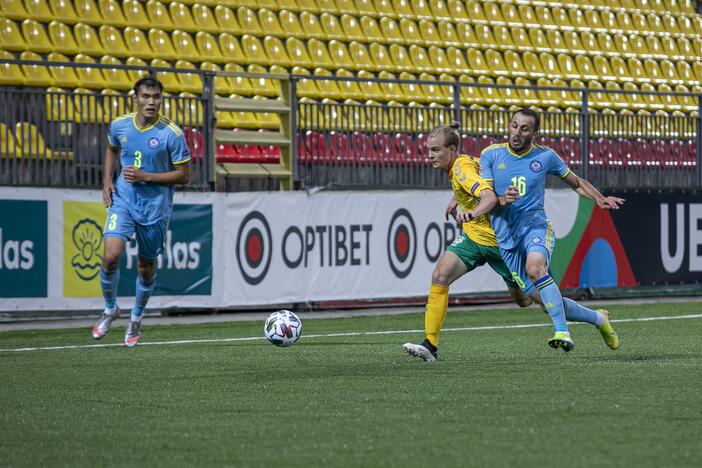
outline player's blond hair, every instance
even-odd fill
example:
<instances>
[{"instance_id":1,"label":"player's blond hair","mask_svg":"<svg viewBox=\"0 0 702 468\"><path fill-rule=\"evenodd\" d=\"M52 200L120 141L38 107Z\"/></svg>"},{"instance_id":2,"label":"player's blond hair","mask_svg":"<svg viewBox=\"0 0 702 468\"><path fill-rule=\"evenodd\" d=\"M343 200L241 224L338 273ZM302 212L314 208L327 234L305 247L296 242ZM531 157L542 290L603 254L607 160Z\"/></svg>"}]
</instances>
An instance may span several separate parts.
<instances>
[{"instance_id":1,"label":"player's blond hair","mask_svg":"<svg viewBox=\"0 0 702 468\"><path fill-rule=\"evenodd\" d=\"M456 151L460 151L460 143L461 137L460 133L461 125L458 121L453 121L446 125L439 125L432 130L429 136L432 137L436 137L440 136L443 137L444 145L446 148L452 145L456 147Z\"/></svg>"}]
</instances>

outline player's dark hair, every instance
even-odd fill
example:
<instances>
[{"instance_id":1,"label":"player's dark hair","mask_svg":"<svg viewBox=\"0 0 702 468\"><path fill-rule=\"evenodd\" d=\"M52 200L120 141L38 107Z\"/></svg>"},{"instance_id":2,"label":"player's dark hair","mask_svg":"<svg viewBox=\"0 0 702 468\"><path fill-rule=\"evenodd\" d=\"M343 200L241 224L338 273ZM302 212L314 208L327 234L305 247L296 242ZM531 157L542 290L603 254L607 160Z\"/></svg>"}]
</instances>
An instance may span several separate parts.
<instances>
[{"instance_id":1,"label":"player's dark hair","mask_svg":"<svg viewBox=\"0 0 702 468\"><path fill-rule=\"evenodd\" d=\"M139 88L143 86L147 88L158 88L160 92L163 92L163 85L159 80L154 77L150 75L147 75L140 78L134 85L133 90L135 94L138 94Z\"/></svg>"},{"instance_id":2,"label":"player's dark hair","mask_svg":"<svg viewBox=\"0 0 702 468\"><path fill-rule=\"evenodd\" d=\"M429 136L442 136L444 140L444 146L447 147L454 145L457 151L461 150L460 149L460 138L461 140L460 131L461 125L458 121L453 121L447 125L440 125L434 128L431 132Z\"/></svg>"},{"instance_id":3,"label":"player's dark hair","mask_svg":"<svg viewBox=\"0 0 702 468\"><path fill-rule=\"evenodd\" d=\"M530 108L521 108L513 113L511 119L513 119L516 114L520 113L529 117L533 118L535 122L535 126L534 131L538 131L540 127L540 118L539 113L534 110Z\"/></svg>"}]
</instances>

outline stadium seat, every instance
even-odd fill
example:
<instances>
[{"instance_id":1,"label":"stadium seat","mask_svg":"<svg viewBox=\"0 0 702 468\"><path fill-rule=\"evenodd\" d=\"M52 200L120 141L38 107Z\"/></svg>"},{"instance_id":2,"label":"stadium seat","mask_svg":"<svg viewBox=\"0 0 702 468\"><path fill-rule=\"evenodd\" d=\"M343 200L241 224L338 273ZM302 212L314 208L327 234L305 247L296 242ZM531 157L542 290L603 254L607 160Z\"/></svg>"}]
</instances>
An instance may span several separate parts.
<instances>
[{"instance_id":1,"label":"stadium seat","mask_svg":"<svg viewBox=\"0 0 702 468\"><path fill-rule=\"evenodd\" d=\"M343 14L340 19L341 27L343 32L346 37L346 40L359 40L363 41L367 40L367 38L363 31L359 22L355 17L348 14Z\"/></svg>"},{"instance_id":2,"label":"stadium seat","mask_svg":"<svg viewBox=\"0 0 702 468\"><path fill-rule=\"evenodd\" d=\"M198 96L195 94L187 92L180 92L175 102L175 110L174 119L183 127L201 126L203 123L203 105Z\"/></svg>"},{"instance_id":3,"label":"stadium seat","mask_svg":"<svg viewBox=\"0 0 702 468\"><path fill-rule=\"evenodd\" d=\"M400 18L399 25L400 31L404 39L403 43L408 44L423 44L424 41L419 31L419 27L415 21L409 18Z\"/></svg>"},{"instance_id":4,"label":"stadium seat","mask_svg":"<svg viewBox=\"0 0 702 468\"><path fill-rule=\"evenodd\" d=\"M73 6L75 7L78 20L82 23L97 27L105 23L105 21L101 14L97 6L93 0L73 0ZM111 17L109 21L114 21Z\"/></svg>"},{"instance_id":5,"label":"stadium seat","mask_svg":"<svg viewBox=\"0 0 702 468\"><path fill-rule=\"evenodd\" d=\"M231 90L231 93L218 92L218 94L237 94L243 96L249 96L254 94L254 86L252 83L252 79L240 76L230 76L226 78ZM230 73L243 73L247 71L241 65L233 63L227 63L224 67L224 71ZM260 93L260 90L256 90L257 93Z\"/></svg>"},{"instance_id":6,"label":"stadium seat","mask_svg":"<svg viewBox=\"0 0 702 468\"><path fill-rule=\"evenodd\" d=\"M328 42L329 46L329 50L330 56L332 60L338 67L349 68L356 68L356 65L351 57L350 53L344 43L336 40L332 40Z\"/></svg>"},{"instance_id":7,"label":"stadium seat","mask_svg":"<svg viewBox=\"0 0 702 468\"><path fill-rule=\"evenodd\" d=\"M215 19L221 32L227 34L238 35L242 34L242 28L238 21L236 13L230 8L222 5L217 5L214 11Z\"/></svg>"},{"instance_id":8,"label":"stadium seat","mask_svg":"<svg viewBox=\"0 0 702 468\"><path fill-rule=\"evenodd\" d=\"M445 52L443 47L430 46L427 51L428 57L432 66L435 71L446 73L456 73L456 71L452 68L451 63L448 58Z\"/></svg>"},{"instance_id":9,"label":"stadium seat","mask_svg":"<svg viewBox=\"0 0 702 468\"><path fill-rule=\"evenodd\" d=\"M265 36L263 45L264 43L265 54L269 57L270 62L285 67L292 67L296 62L290 58L283 43L279 38L271 36Z\"/></svg>"},{"instance_id":10,"label":"stadium seat","mask_svg":"<svg viewBox=\"0 0 702 468\"><path fill-rule=\"evenodd\" d=\"M73 107L75 110L75 122L81 124L90 123L97 123L104 124L110 122L104 114L102 100L102 95L94 93L88 89L80 87L74 89L72 98L69 102L75 103Z\"/></svg>"},{"instance_id":11,"label":"stadium seat","mask_svg":"<svg viewBox=\"0 0 702 468\"><path fill-rule=\"evenodd\" d=\"M167 71L157 71L156 76L162 83L164 88L164 92L173 93L179 92L183 90L178 76L175 72ZM173 68L172 64L159 58L151 59L150 66L156 68Z\"/></svg>"},{"instance_id":12,"label":"stadium seat","mask_svg":"<svg viewBox=\"0 0 702 468\"><path fill-rule=\"evenodd\" d=\"M676 47L681 58L689 60L694 60L696 57L695 49L689 39L683 36L679 36L676 41ZM702 41L696 45L702 46Z\"/></svg>"},{"instance_id":13,"label":"stadium seat","mask_svg":"<svg viewBox=\"0 0 702 468\"><path fill-rule=\"evenodd\" d=\"M344 96L336 81L328 80L317 80L316 85L322 98L343 99ZM327 69L318 67L314 69L313 75L317 77L328 76L333 76L333 73Z\"/></svg>"},{"instance_id":14,"label":"stadium seat","mask_svg":"<svg viewBox=\"0 0 702 468\"><path fill-rule=\"evenodd\" d=\"M179 2L171 2L168 6L168 10L171 21L172 27L188 31L193 31L197 29L195 21L189 7Z\"/></svg>"},{"instance_id":15,"label":"stadium seat","mask_svg":"<svg viewBox=\"0 0 702 468\"><path fill-rule=\"evenodd\" d=\"M538 28L532 28L528 30L529 39L532 46L534 48L538 51L544 52L550 50L550 46L546 35L542 29Z\"/></svg>"},{"instance_id":16,"label":"stadium seat","mask_svg":"<svg viewBox=\"0 0 702 468\"><path fill-rule=\"evenodd\" d=\"M278 12L278 18L281 28L285 31L287 35L298 38L305 37L305 33L299 20L296 14L286 10L282 10Z\"/></svg>"},{"instance_id":17,"label":"stadium seat","mask_svg":"<svg viewBox=\"0 0 702 468\"><path fill-rule=\"evenodd\" d=\"M276 85L271 79L263 78L249 78L254 94L270 97L278 97L279 93L278 87ZM274 73L277 71L281 71L279 67L275 65L271 66L269 71L260 65L256 64L250 64L246 69L248 73L262 74L269 73ZM224 69L227 69L226 65Z\"/></svg>"},{"instance_id":18,"label":"stadium seat","mask_svg":"<svg viewBox=\"0 0 702 468\"><path fill-rule=\"evenodd\" d=\"M154 52L157 58L165 60L176 60L179 56L173 45L170 34L163 30L155 28L153 28L148 31L148 37L151 48Z\"/></svg>"},{"instance_id":19,"label":"stadium seat","mask_svg":"<svg viewBox=\"0 0 702 468\"><path fill-rule=\"evenodd\" d=\"M338 18L334 15L326 12L321 14L319 18L319 22L323 31L325 38L329 39L334 38L343 40L347 39L345 37Z\"/></svg>"},{"instance_id":20,"label":"stadium seat","mask_svg":"<svg viewBox=\"0 0 702 468\"><path fill-rule=\"evenodd\" d=\"M309 97L314 99L318 99L324 97L320 91L315 81L310 79L298 79L296 86L296 93L302 97ZM311 74L309 70L295 65L290 72L294 75L305 75L309 76ZM325 96L330 97L332 96Z\"/></svg>"},{"instance_id":21,"label":"stadium seat","mask_svg":"<svg viewBox=\"0 0 702 468\"><path fill-rule=\"evenodd\" d=\"M337 81L336 83L339 88L341 92L343 97L353 99L360 100L365 98L364 94L361 90L358 82L354 81ZM355 76L352 72L343 68L338 68L336 71L336 77L345 77L354 78Z\"/></svg>"},{"instance_id":22,"label":"stadium seat","mask_svg":"<svg viewBox=\"0 0 702 468\"><path fill-rule=\"evenodd\" d=\"M76 42L77 48L82 53L89 55L98 56L104 54L105 52L96 32L94 28L88 25L81 23L77 23L73 29Z\"/></svg>"},{"instance_id":23,"label":"stadium seat","mask_svg":"<svg viewBox=\"0 0 702 468\"><path fill-rule=\"evenodd\" d=\"M445 103L452 103L452 90L450 87L436 84L422 84L421 87L423 93L430 102ZM422 73L418 76L420 81L437 81L437 77L427 73Z\"/></svg>"},{"instance_id":24,"label":"stadium seat","mask_svg":"<svg viewBox=\"0 0 702 468\"><path fill-rule=\"evenodd\" d=\"M24 4L22 0L2 0L2 9L3 15L7 18L15 20L24 20L30 16L26 9Z\"/></svg>"},{"instance_id":25,"label":"stadium seat","mask_svg":"<svg viewBox=\"0 0 702 468\"><path fill-rule=\"evenodd\" d=\"M133 27L141 29L147 29L154 26L147 15L142 3L137 0L124 0L122 3L122 10L127 24ZM105 17L104 13L102 17Z\"/></svg>"},{"instance_id":26,"label":"stadium seat","mask_svg":"<svg viewBox=\"0 0 702 468\"><path fill-rule=\"evenodd\" d=\"M284 34L282 27L277 15L269 9L265 8L258 9L258 20L260 26L262 30L266 34L278 36L283 36Z\"/></svg>"},{"instance_id":27,"label":"stadium seat","mask_svg":"<svg viewBox=\"0 0 702 468\"><path fill-rule=\"evenodd\" d=\"M139 58L143 58L147 59L155 57L155 54L151 46L144 33L139 29L129 26L123 30L124 40L127 50L126 56L133 56ZM105 43L103 37L103 43Z\"/></svg>"},{"instance_id":28,"label":"stadium seat","mask_svg":"<svg viewBox=\"0 0 702 468\"><path fill-rule=\"evenodd\" d=\"M270 57L268 57L260 40L256 37L245 33L241 38L241 47L247 62L250 63L264 65L268 65L272 64Z\"/></svg>"},{"instance_id":29,"label":"stadium seat","mask_svg":"<svg viewBox=\"0 0 702 468\"><path fill-rule=\"evenodd\" d=\"M176 30L171 33L171 37L173 42L173 46L177 56L183 60L196 61L203 60L193 41L192 36L188 33L180 30Z\"/></svg>"},{"instance_id":30,"label":"stadium seat","mask_svg":"<svg viewBox=\"0 0 702 468\"><path fill-rule=\"evenodd\" d=\"M402 90L405 97L404 100L407 101L425 101L429 100L419 85L415 83L417 80L416 76L407 72L401 72L398 79L408 81L407 83L401 83L400 87Z\"/></svg>"},{"instance_id":31,"label":"stadium seat","mask_svg":"<svg viewBox=\"0 0 702 468\"><path fill-rule=\"evenodd\" d=\"M520 54L511 50L506 50L503 55L504 63L507 71L510 76L526 76L527 72L524 67L521 58Z\"/></svg>"},{"instance_id":32,"label":"stadium seat","mask_svg":"<svg viewBox=\"0 0 702 468\"><path fill-rule=\"evenodd\" d=\"M103 18L105 23L113 26L124 27L129 25L125 17L119 2L116 0L98 0L98 10L101 18ZM98 23L102 24L104 22L101 21ZM80 7L76 8L80 11Z\"/></svg>"},{"instance_id":33,"label":"stadium seat","mask_svg":"<svg viewBox=\"0 0 702 468\"><path fill-rule=\"evenodd\" d=\"M596 55L594 58L593 63L595 71L599 78L603 80L616 80L617 76L613 72L609 63L606 58L601 55Z\"/></svg>"},{"instance_id":34,"label":"stadium seat","mask_svg":"<svg viewBox=\"0 0 702 468\"><path fill-rule=\"evenodd\" d=\"M30 0L32 1L25 0L24 4L28 14L27 18L30 18L38 22L49 22L55 19L55 17L48 4L47 0Z\"/></svg>"},{"instance_id":35,"label":"stadium seat","mask_svg":"<svg viewBox=\"0 0 702 468\"><path fill-rule=\"evenodd\" d=\"M14 134L6 124L0 121L0 158L4 159L7 158L21 158L22 156L21 148L18 141L16 139Z\"/></svg>"},{"instance_id":36,"label":"stadium seat","mask_svg":"<svg viewBox=\"0 0 702 468\"><path fill-rule=\"evenodd\" d=\"M52 84L59 87L72 88L80 86L82 85L77 75L76 68L66 66L52 65L49 67L49 71L52 77ZM69 58L63 54L52 52L47 57L47 61L52 62L70 62Z\"/></svg>"},{"instance_id":37,"label":"stadium seat","mask_svg":"<svg viewBox=\"0 0 702 468\"><path fill-rule=\"evenodd\" d=\"M376 19L369 16L363 16L360 18L360 22L363 34L368 41L383 41L386 39L383 35L378 22Z\"/></svg>"},{"instance_id":38,"label":"stadium seat","mask_svg":"<svg viewBox=\"0 0 702 468\"><path fill-rule=\"evenodd\" d=\"M235 92L234 91L233 87L228 77L215 75L214 80L214 93L220 95L229 95ZM200 70L212 72L217 73L222 71L221 67L214 63L207 61L200 63Z\"/></svg>"},{"instance_id":39,"label":"stadium seat","mask_svg":"<svg viewBox=\"0 0 702 468\"><path fill-rule=\"evenodd\" d=\"M561 53L556 56L557 62L563 76L568 79L573 79L578 78L581 76L577 69L576 65L571 56L567 54Z\"/></svg>"},{"instance_id":40,"label":"stadium seat","mask_svg":"<svg viewBox=\"0 0 702 468\"><path fill-rule=\"evenodd\" d=\"M219 36L219 44L225 62L231 62L245 64L249 61L238 41L232 34L226 33L221 33Z\"/></svg>"},{"instance_id":41,"label":"stadium seat","mask_svg":"<svg viewBox=\"0 0 702 468\"><path fill-rule=\"evenodd\" d=\"M134 106L134 99L130 96L125 96L115 90L107 88L101 91L100 93L102 97L102 109L104 118L106 122L110 122L116 118L132 111Z\"/></svg>"},{"instance_id":42,"label":"stadium seat","mask_svg":"<svg viewBox=\"0 0 702 468\"><path fill-rule=\"evenodd\" d=\"M306 38L315 39L322 39L326 37L326 35L321 25L317 16L311 13L305 11L299 14L300 22Z\"/></svg>"},{"instance_id":43,"label":"stadium seat","mask_svg":"<svg viewBox=\"0 0 702 468\"><path fill-rule=\"evenodd\" d=\"M503 58L501 53L493 49L488 49L485 54L486 63L491 75L505 75L509 74L509 70Z\"/></svg>"},{"instance_id":44,"label":"stadium seat","mask_svg":"<svg viewBox=\"0 0 702 468\"><path fill-rule=\"evenodd\" d=\"M527 29L534 28L540 28L541 24L531 4L522 4L518 6L518 11L521 22Z\"/></svg>"},{"instance_id":45,"label":"stadium seat","mask_svg":"<svg viewBox=\"0 0 702 468\"><path fill-rule=\"evenodd\" d=\"M146 2L146 11L150 25L153 28L169 31L175 28L176 24L170 16L168 9L164 3L156 0L150 0ZM178 5L180 3L176 2L174 4ZM125 13L126 15L126 8Z\"/></svg>"},{"instance_id":46,"label":"stadium seat","mask_svg":"<svg viewBox=\"0 0 702 468\"><path fill-rule=\"evenodd\" d=\"M304 43L298 39L290 36L285 42L285 47L288 57L296 64L303 67L312 67L314 64L308 53Z\"/></svg>"},{"instance_id":47,"label":"stadium seat","mask_svg":"<svg viewBox=\"0 0 702 468\"><path fill-rule=\"evenodd\" d=\"M440 37L441 42L446 46L463 46L459 40L458 34L454 25L450 22L444 21L440 21L438 24L438 33Z\"/></svg>"},{"instance_id":48,"label":"stadium seat","mask_svg":"<svg viewBox=\"0 0 702 468\"><path fill-rule=\"evenodd\" d=\"M50 40L45 30L43 25L32 19L27 19L22 22L22 33L27 45L26 44L26 49L31 50L29 51L44 53L54 51L54 46Z\"/></svg>"},{"instance_id":49,"label":"stadium seat","mask_svg":"<svg viewBox=\"0 0 702 468\"><path fill-rule=\"evenodd\" d=\"M15 56L9 52L0 49L0 85L5 86L21 86L26 84L26 78L19 65L11 64L8 63L4 60L11 60L15 59Z\"/></svg>"},{"instance_id":50,"label":"stadium seat","mask_svg":"<svg viewBox=\"0 0 702 468\"><path fill-rule=\"evenodd\" d=\"M629 42L631 51L638 56L650 56L652 55L649 51L645 41L642 37L636 34L631 34L629 37Z\"/></svg>"},{"instance_id":51,"label":"stadium seat","mask_svg":"<svg viewBox=\"0 0 702 468\"><path fill-rule=\"evenodd\" d=\"M493 70L491 70L487 61L480 50L472 47L466 50L467 61L471 70L477 75L489 74Z\"/></svg>"},{"instance_id":52,"label":"stadium seat","mask_svg":"<svg viewBox=\"0 0 702 468\"><path fill-rule=\"evenodd\" d=\"M389 48L390 55L391 59L394 64L394 70L405 71L413 71L415 67L410 58L408 50L402 45L398 44L391 44Z\"/></svg>"},{"instance_id":53,"label":"stadium seat","mask_svg":"<svg viewBox=\"0 0 702 468\"><path fill-rule=\"evenodd\" d=\"M99 68L86 67L86 68L81 67L76 69L76 73L81 87L100 88L107 86L112 86L112 83L107 83L102 72ZM96 60L84 54L77 54L74 58L74 62L84 64L95 64Z\"/></svg>"},{"instance_id":54,"label":"stadium seat","mask_svg":"<svg viewBox=\"0 0 702 468\"><path fill-rule=\"evenodd\" d=\"M313 63L323 68L333 69L337 67L337 65L331 58L324 43L316 39L310 39L307 43L307 49L311 58Z\"/></svg>"},{"instance_id":55,"label":"stadium seat","mask_svg":"<svg viewBox=\"0 0 702 468\"><path fill-rule=\"evenodd\" d=\"M371 58L375 64L377 70L391 71L395 69L395 66L390 56L387 48L382 44L376 42L370 43L369 52Z\"/></svg>"},{"instance_id":56,"label":"stadium seat","mask_svg":"<svg viewBox=\"0 0 702 468\"><path fill-rule=\"evenodd\" d=\"M417 45L411 45L408 49L410 60L413 65L413 70L420 72L424 71L425 72L437 71L430 60L426 50L422 47ZM446 70L437 70L440 71L448 71Z\"/></svg>"},{"instance_id":57,"label":"stadium seat","mask_svg":"<svg viewBox=\"0 0 702 468\"><path fill-rule=\"evenodd\" d=\"M130 79L126 71L122 69L114 68L109 69L104 67L101 71L106 82L110 84L110 88L120 89L119 90L129 89L133 86L133 82ZM117 58L107 55L103 55L100 60L100 64L111 65L123 65Z\"/></svg>"},{"instance_id":58,"label":"stadium seat","mask_svg":"<svg viewBox=\"0 0 702 468\"><path fill-rule=\"evenodd\" d=\"M197 49L198 59L193 59L196 61L200 60L216 62L218 63L224 61L224 57L214 36L208 32L200 31L195 36L195 42Z\"/></svg>"},{"instance_id":59,"label":"stadium seat","mask_svg":"<svg viewBox=\"0 0 702 468\"><path fill-rule=\"evenodd\" d=\"M253 35L260 35L265 33L259 22L258 18L255 12L247 7L241 6L236 11L237 19L243 33Z\"/></svg>"},{"instance_id":60,"label":"stadium seat","mask_svg":"<svg viewBox=\"0 0 702 468\"><path fill-rule=\"evenodd\" d=\"M132 83L135 83L144 76L148 74L149 65L143 59L136 57L129 57L126 61L126 65L136 67L142 67L137 70L128 70L127 73L129 77L129 81Z\"/></svg>"},{"instance_id":61,"label":"stadium seat","mask_svg":"<svg viewBox=\"0 0 702 468\"><path fill-rule=\"evenodd\" d=\"M349 45L349 53L358 70L359 69L366 70L372 70L374 71L378 69L376 65L373 61L365 45L361 43L356 41L352 41Z\"/></svg>"},{"instance_id":62,"label":"stadium seat","mask_svg":"<svg viewBox=\"0 0 702 468\"><path fill-rule=\"evenodd\" d=\"M568 52L569 48L566 44L562 34L557 30L550 29L546 31L546 35L547 41L550 47L550 51L553 53L561 53Z\"/></svg>"},{"instance_id":63,"label":"stadium seat","mask_svg":"<svg viewBox=\"0 0 702 468\"><path fill-rule=\"evenodd\" d=\"M551 13L551 9L547 7L540 5L534 5L534 15L538 20L542 27L552 27L557 24L553 17Z\"/></svg>"},{"instance_id":64,"label":"stadium seat","mask_svg":"<svg viewBox=\"0 0 702 468\"><path fill-rule=\"evenodd\" d=\"M54 51L56 52L73 55L80 52L72 31L71 27L59 21L53 21L49 23L48 28L49 37L54 46Z\"/></svg>"},{"instance_id":65,"label":"stadium seat","mask_svg":"<svg viewBox=\"0 0 702 468\"><path fill-rule=\"evenodd\" d=\"M0 18L0 41L4 50L23 51L27 49L27 45L17 24L13 20L6 18Z\"/></svg>"},{"instance_id":66,"label":"stadium seat","mask_svg":"<svg viewBox=\"0 0 702 468\"><path fill-rule=\"evenodd\" d=\"M522 61L528 77L533 79L543 77L545 74L538 56L534 53L530 51L527 51L522 54Z\"/></svg>"},{"instance_id":67,"label":"stadium seat","mask_svg":"<svg viewBox=\"0 0 702 468\"><path fill-rule=\"evenodd\" d=\"M58 159L73 158L72 153L54 152L47 148L45 142L44 137L34 124L26 122L17 122L15 126L15 138L21 150L22 157L26 159Z\"/></svg>"},{"instance_id":68,"label":"stadium seat","mask_svg":"<svg viewBox=\"0 0 702 468\"><path fill-rule=\"evenodd\" d=\"M177 73L177 77L180 83L179 91L200 94L202 93L203 82L200 75L195 73ZM178 60L175 64L175 68L180 69L184 69L197 70L197 67L192 62L185 60Z\"/></svg>"},{"instance_id":69,"label":"stadium seat","mask_svg":"<svg viewBox=\"0 0 702 468\"><path fill-rule=\"evenodd\" d=\"M391 18L383 15L380 19L380 29L384 36L386 41L400 43L406 43L406 40L402 33L398 24L395 20Z\"/></svg>"},{"instance_id":70,"label":"stadium seat","mask_svg":"<svg viewBox=\"0 0 702 468\"><path fill-rule=\"evenodd\" d=\"M73 1L61 0L49 0L49 6L53 14L55 20L71 24L78 21L78 16L73 6Z\"/></svg>"},{"instance_id":71,"label":"stadium seat","mask_svg":"<svg viewBox=\"0 0 702 468\"><path fill-rule=\"evenodd\" d=\"M403 92L398 83L387 82L382 82L379 84L382 91L385 96L384 100L393 101L393 100L398 101L403 100L406 98ZM396 79L397 77L393 74L387 71L382 71L378 73L378 79Z\"/></svg>"},{"instance_id":72,"label":"stadium seat","mask_svg":"<svg viewBox=\"0 0 702 468\"><path fill-rule=\"evenodd\" d=\"M197 3L192 6L192 15L195 29L200 32L204 32L213 34L219 32L219 30L213 10L209 6Z\"/></svg>"},{"instance_id":73,"label":"stadium seat","mask_svg":"<svg viewBox=\"0 0 702 468\"><path fill-rule=\"evenodd\" d=\"M121 57L125 57L130 55L129 49L123 38L122 33L118 29L113 26L107 25L101 25L98 31L101 43L109 46L110 55ZM144 36L138 36L134 38L138 44L140 40L146 41Z\"/></svg>"},{"instance_id":74,"label":"stadium seat","mask_svg":"<svg viewBox=\"0 0 702 468\"><path fill-rule=\"evenodd\" d=\"M631 57L626 61L627 67L632 76L636 78L637 81L642 82L646 82L650 81L647 75L644 67L642 62L638 58Z\"/></svg>"}]
</instances>

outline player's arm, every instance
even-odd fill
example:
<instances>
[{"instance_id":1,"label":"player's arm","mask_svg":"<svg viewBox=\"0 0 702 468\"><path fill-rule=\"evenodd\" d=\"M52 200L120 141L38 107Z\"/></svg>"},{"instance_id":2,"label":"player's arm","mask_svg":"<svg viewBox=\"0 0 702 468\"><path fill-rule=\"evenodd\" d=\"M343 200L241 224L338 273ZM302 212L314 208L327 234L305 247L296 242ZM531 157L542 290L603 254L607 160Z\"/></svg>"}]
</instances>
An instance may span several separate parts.
<instances>
[{"instance_id":1,"label":"player's arm","mask_svg":"<svg viewBox=\"0 0 702 468\"><path fill-rule=\"evenodd\" d=\"M127 166L122 170L124 178L127 182L144 182L162 184L188 184L191 179L191 173L189 160L175 166L174 170L165 172L146 172L133 166Z\"/></svg>"},{"instance_id":2,"label":"player's arm","mask_svg":"<svg viewBox=\"0 0 702 468\"><path fill-rule=\"evenodd\" d=\"M103 202L106 207L110 207L112 203L112 193L116 191L113 182L113 178L115 163L119 155L120 147L108 143L103 159L103 185L102 194Z\"/></svg>"},{"instance_id":3,"label":"player's arm","mask_svg":"<svg viewBox=\"0 0 702 468\"><path fill-rule=\"evenodd\" d=\"M478 193L479 203L471 210L458 213L456 217L457 221L462 223L470 221L488 213L498 204L498 198L492 188L485 188Z\"/></svg>"},{"instance_id":4,"label":"player's arm","mask_svg":"<svg viewBox=\"0 0 702 468\"><path fill-rule=\"evenodd\" d=\"M580 195L593 201L602 209L618 209L624 203L625 199L611 196L605 196L587 180L579 177L570 170L562 179L570 187Z\"/></svg>"},{"instance_id":5,"label":"player's arm","mask_svg":"<svg viewBox=\"0 0 702 468\"><path fill-rule=\"evenodd\" d=\"M456 220L458 203L456 196L454 194L448 204L445 210L445 219L448 220L450 215L452 216L454 220Z\"/></svg>"},{"instance_id":6,"label":"player's arm","mask_svg":"<svg viewBox=\"0 0 702 468\"><path fill-rule=\"evenodd\" d=\"M498 207L503 207L512 203L513 203L519 199L519 192L517 187L513 185L509 185L504 194L497 196L498 203L497 204ZM494 182L491 180L487 182L494 191Z\"/></svg>"}]
</instances>

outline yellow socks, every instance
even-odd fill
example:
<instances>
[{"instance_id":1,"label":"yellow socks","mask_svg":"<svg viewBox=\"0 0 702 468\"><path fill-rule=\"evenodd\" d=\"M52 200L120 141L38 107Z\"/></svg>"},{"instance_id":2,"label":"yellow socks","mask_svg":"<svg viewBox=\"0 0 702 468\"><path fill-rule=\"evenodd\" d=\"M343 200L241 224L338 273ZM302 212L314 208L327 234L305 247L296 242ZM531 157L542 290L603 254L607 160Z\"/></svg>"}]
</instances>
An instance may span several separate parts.
<instances>
[{"instance_id":1,"label":"yellow socks","mask_svg":"<svg viewBox=\"0 0 702 468\"><path fill-rule=\"evenodd\" d=\"M427 302L425 314L425 330L426 338L433 346L438 347L440 333L446 314L448 303L448 295L449 287L431 284L429 295Z\"/></svg>"}]
</instances>

